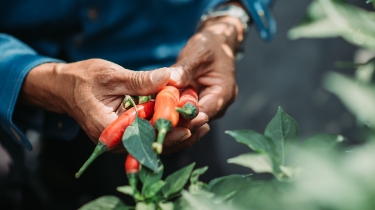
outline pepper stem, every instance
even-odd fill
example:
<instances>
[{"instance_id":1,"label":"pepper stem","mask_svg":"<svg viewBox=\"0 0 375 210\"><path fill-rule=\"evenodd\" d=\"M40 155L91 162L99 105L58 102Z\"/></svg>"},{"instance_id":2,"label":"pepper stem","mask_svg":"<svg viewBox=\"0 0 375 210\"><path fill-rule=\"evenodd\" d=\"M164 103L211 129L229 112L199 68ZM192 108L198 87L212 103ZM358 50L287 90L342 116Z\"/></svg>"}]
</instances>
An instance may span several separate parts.
<instances>
[{"instance_id":1,"label":"pepper stem","mask_svg":"<svg viewBox=\"0 0 375 210\"><path fill-rule=\"evenodd\" d=\"M84 164L75 175L76 178L79 178L82 174L87 168L97 157L103 153L108 150L108 147L99 141L98 142L98 143L90 157L88 158Z\"/></svg>"},{"instance_id":2,"label":"pepper stem","mask_svg":"<svg viewBox=\"0 0 375 210\"><path fill-rule=\"evenodd\" d=\"M150 100L152 98L149 96L138 96L138 103L141 104L146 102Z\"/></svg>"},{"instance_id":3,"label":"pepper stem","mask_svg":"<svg viewBox=\"0 0 375 210\"><path fill-rule=\"evenodd\" d=\"M127 94L123 100L122 105L125 109L128 109L132 107L133 105L130 100L131 97L133 100L133 97L128 95Z\"/></svg>"},{"instance_id":4,"label":"pepper stem","mask_svg":"<svg viewBox=\"0 0 375 210\"><path fill-rule=\"evenodd\" d=\"M138 175L137 173L131 173L127 174L128 179L129 183L129 184L133 189L134 193L135 192L137 191Z\"/></svg>"},{"instance_id":5,"label":"pepper stem","mask_svg":"<svg viewBox=\"0 0 375 210\"><path fill-rule=\"evenodd\" d=\"M197 112L197 107L190 103L186 103L183 107L176 107L175 110L181 114L185 119L191 119L195 118L198 113Z\"/></svg>"},{"instance_id":6,"label":"pepper stem","mask_svg":"<svg viewBox=\"0 0 375 210\"><path fill-rule=\"evenodd\" d=\"M131 187L133 191L133 196L136 202L138 202L142 200L143 200L143 198L141 194L138 190L137 188L138 180L138 173L133 173L135 172L127 174L129 184Z\"/></svg>"},{"instance_id":7,"label":"pepper stem","mask_svg":"<svg viewBox=\"0 0 375 210\"><path fill-rule=\"evenodd\" d=\"M168 131L172 129L172 125L170 121L166 119L160 118L155 122L155 126L158 131L157 141L152 144L153 149L159 154L163 153L162 152L162 146L166 135Z\"/></svg>"},{"instance_id":8,"label":"pepper stem","mask_svg":"<svg viewBox=\"0 0 375 210\"><path fill-rule=\"evenodd\" d=\"M124 97L131 103L134 108L136 112L136 116L138 117L138 107L137 109L136 104L131 96L127 95Z\"/></svg>"}]
</instances>

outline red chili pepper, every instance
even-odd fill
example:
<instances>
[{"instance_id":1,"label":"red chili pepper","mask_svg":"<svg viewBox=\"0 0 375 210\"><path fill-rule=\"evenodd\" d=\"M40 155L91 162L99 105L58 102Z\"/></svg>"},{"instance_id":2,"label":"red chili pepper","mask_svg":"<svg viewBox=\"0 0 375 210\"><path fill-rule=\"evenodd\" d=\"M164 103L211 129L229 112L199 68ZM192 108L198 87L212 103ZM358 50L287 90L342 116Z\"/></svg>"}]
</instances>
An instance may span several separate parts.
<instances>
[{"instance_id":1,"label":"red chili pepper","mask_svg":"<svg viewBox=\"0 0 375 210\"><path fill-rule=\"evenodd\" d=\"M132 155L128 154L126 158L125 164L125 168L126 174L136 173L140 172L139 171L140 164L137 159L135 159Z\"/></svg>"},{"instance_id":2,"label":"red chili pepper","mask_svg":"<svg viewBox=\"0 0 375 210\"><path fill-rule=\"evenodd\" d=\"M136 111L133 107L125 112L121 115L114 121L110 125L105 128L101 134L97 145L94 151L89 158L80 169L76 174L76 178L79 178L89 165L100 155L104 152L113 148L120 144L124 132L127 127L135 120L136 116ZM155 101L149 101L142 104L137 105L138 113L139 117L147 120L151 118L154 112Z\"/></svg>"},{"instance_id":3,"label":"red chili pepper","mask_svg":"<svg viewBox=\"0 0 375 210\"><path fill-rule=\"evenodd\" d=\"M199 112L198 101L198 95L196 89L191 86L189 86L183 91L179 99L179 103L177 108L176 109L184 118L189 120L193 119L197 116Z\"/></svg>"},{"instance_id":4,"label":"red chili pepper","mask_svg":"<svg viewBox=\"0 0 375 210\"><path fill-rule=\"evenodd\" d=\"M131 155L128 152L128 154L125 161L125 171L127 175L129 184L132 187L134 195L139 193L137 187L138 180L138 176L140 165L140 164L137 159L136 159Z\"/></svg>"},{"instance_id":5,"label":"red chili pepper","mask_svg":"<svg viewBox=\"0 0 375 210\"><path fill-rule=\"evenodd\" d=\"M158 130L157 142L153 143L153 147L159 155L162 151L162 145L164 141L165 136L167 132L176 126L179 120L179 113L174 109L177 107L179 98L179 92L177 88L172 86L165 86L157 95L155 101L155 109L154 107L155 112L153 116L154 127Z\"/></svg>"}]
</instances>

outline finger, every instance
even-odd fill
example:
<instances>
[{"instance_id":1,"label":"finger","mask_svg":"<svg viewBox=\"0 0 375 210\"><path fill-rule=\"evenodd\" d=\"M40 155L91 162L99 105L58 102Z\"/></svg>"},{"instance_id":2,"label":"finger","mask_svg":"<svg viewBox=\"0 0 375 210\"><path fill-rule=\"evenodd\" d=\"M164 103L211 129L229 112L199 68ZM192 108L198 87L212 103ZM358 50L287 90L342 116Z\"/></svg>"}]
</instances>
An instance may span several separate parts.
<instances>
[{"instance_id":1,"label":"finger","mask_svg":"<svg viewBox=\"0 0 375 210\"><path fill-rule=\"evenodd\" d=\"M195 118L191 120L187 120L183 118L180 118L179 122L177 126L177 127L181 127L188 128L193 134L196 130L196 129L207 123L209 120L209 118L207 114L203 112L199 112L197 116Z\"/></svg>"},{"instance_id":2,"label":"finger","mask_svg":"<svg viewBox=\"0 0 375 210\"><path fill-rule=\"evenodd\" d=\"M222 87L218 86L212 86L202 91L200 95L200 99L198 103L200 110L201 110L207 114L210 120L221 117L225 112L229 105L233 103L236 96L236 88L234 93L229 92L227 93Z\"/></svg>"},{"instance_id":3,"label":"finger","mask_svg":"<svg viewBox=\"0 0 375 210\"><path fill-rule=\"evenodd\" d=\"M161 90L165 86L166 86L170 78L170 68L161 68L156 70L148 71L138 71L124 70L122 76L122 81L124 81L124 86L119 87L123 95L150 95L155 93Z\"/></svg>"},{"instance_id":4,"label":"finger","mask_svg":"<svg viewBox=\"0 0 375 210\"><path fill-rule=\"evenodd\" d=\"M209 132L210 128L208 124L204 124L204 125L197 129L198 130L189 137L189 138L182 140L179 141L169 147L166 147L163 153L163 154L167 154L177 152L190 147L197 143L199 140L201 138Z\"/></svg>"},{"instance_id":5,"label":"finger","mask_svg":"<svg viewBox=\"0 0 375 210\"><path fill-rule=\"evenodd\" d=\"M195 71L200 63L200 59L198 57L198 59L194 57L185 57L172 66L170 80L168 84L176 87L181 88L185 87L192 81L194 77Z\"/></svg>"},{"instance_id":6,"label":"finger","mask_svg":"<svg viewBox=\"0 0 375 210\"><path fill-rule=\"evenodd\" d=\"M191 135L191 133L189 129L182 127L175 127L174 129L168 132L166 136L164 141L163 148L168 149L166 148L172 147L180 141L182 141L188 139Z\"/></svg>"}]
</instances>

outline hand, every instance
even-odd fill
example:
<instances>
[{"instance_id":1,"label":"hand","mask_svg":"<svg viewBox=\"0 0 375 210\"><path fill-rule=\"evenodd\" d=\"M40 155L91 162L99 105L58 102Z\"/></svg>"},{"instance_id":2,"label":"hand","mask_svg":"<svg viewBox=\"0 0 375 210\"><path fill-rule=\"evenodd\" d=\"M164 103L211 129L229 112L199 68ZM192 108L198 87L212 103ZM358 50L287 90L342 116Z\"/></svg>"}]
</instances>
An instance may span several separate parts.
<instances>
[{"instance_id":1,"label":"hand","mask_svg":"<svg viewBox=\"0 0 375 210\"><path fill-rule=\"evenodd\" d=\"M78 62L65 64L47 63L36 67L30 71L25 80L21 93L21 100L25 103L39 106L48 110L59 113L66 113L75 119L90 138L96 143L102 131L112 122L118 117L117 111L125 95L150 95L158 92L165 86L170 78L170 69L164 68L152 71L133 71L125 69L118 65L108 61L99 59L91 59Z\"/></svg>"},{"instance_id":2,"label":"hand","mask_svg":"<svg viewBox=\"0 0 375 210\"><path fill-rule=\"evenodd\" d=\"M241 23L238 19L231 17L224 17L206 22L202 29L190 39L180 53L177 62L172 66L177 68L174 68L171 73L171 79L170 84L180 88L184 88L188 85L192 85L199 90L199 104L200 112L198 116L195 120L181 124L185 129L181 127L174 129L169 135L173 136L183 132L188 133L188 129L191 133L185 135L185 138L181 139L176 146L171 148L172 152L194 144L204 135L209 131L208 121L223 116L228 106L234 102L238 91L236 82L235 73L234 51L239 43L242 39L242 27Z\"/></svg>"}]
</instances>

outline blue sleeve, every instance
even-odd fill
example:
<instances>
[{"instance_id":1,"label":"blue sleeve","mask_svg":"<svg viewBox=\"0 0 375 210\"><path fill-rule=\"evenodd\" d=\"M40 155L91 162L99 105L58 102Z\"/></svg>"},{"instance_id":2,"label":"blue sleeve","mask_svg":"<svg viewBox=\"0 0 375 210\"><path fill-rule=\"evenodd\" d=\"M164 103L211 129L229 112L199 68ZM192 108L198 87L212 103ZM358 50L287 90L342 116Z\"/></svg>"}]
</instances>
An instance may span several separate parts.
<instances>
[{"instance_id":1,"label":"blue sleeve","mask_svg":"<svg viewBox=\"0 0 375 210\"><path fill-rule=\"evenodd\" d=\"M33 68L41 64L51 62L61 62L63 61L39 55L32 49L28 46L10 35L0 33L0 82L1 86L0 93L0 122L2 129L6 131L12 138L27 149L31 151L32 147L25 135L13 122L13 114L22 84L28 72Z\"/></svg>"},{"instance_id":2,"label":"blue sleeve","mask_svg":"<svg viewBox=\"0 0 375 210\"><path fill-rule=\"evenodd\" d=\"M270 8L274 0L240 0L250 15L253 22L260 37L265 41L270 41L274 36L276 32L276 23L270 11ZM218 5L230 1L228 0L211 0L203 11L207 11L207 9L212 8L213 8Z\"/></svg>"},{"instance_id":3,"label":"blue sleeve","mask_svg":"<svg viewBox=\"0 0 375 210\"><path fill-rule=\"evenodd\" d=\"M269 10L273 1L274 0L241 0L241 1L249 13L254 24L257 30L259 35L262 39L266 41L270 41L274 36L276 32L276 23L272 15Z\"/></svg>"}]
</instances>

